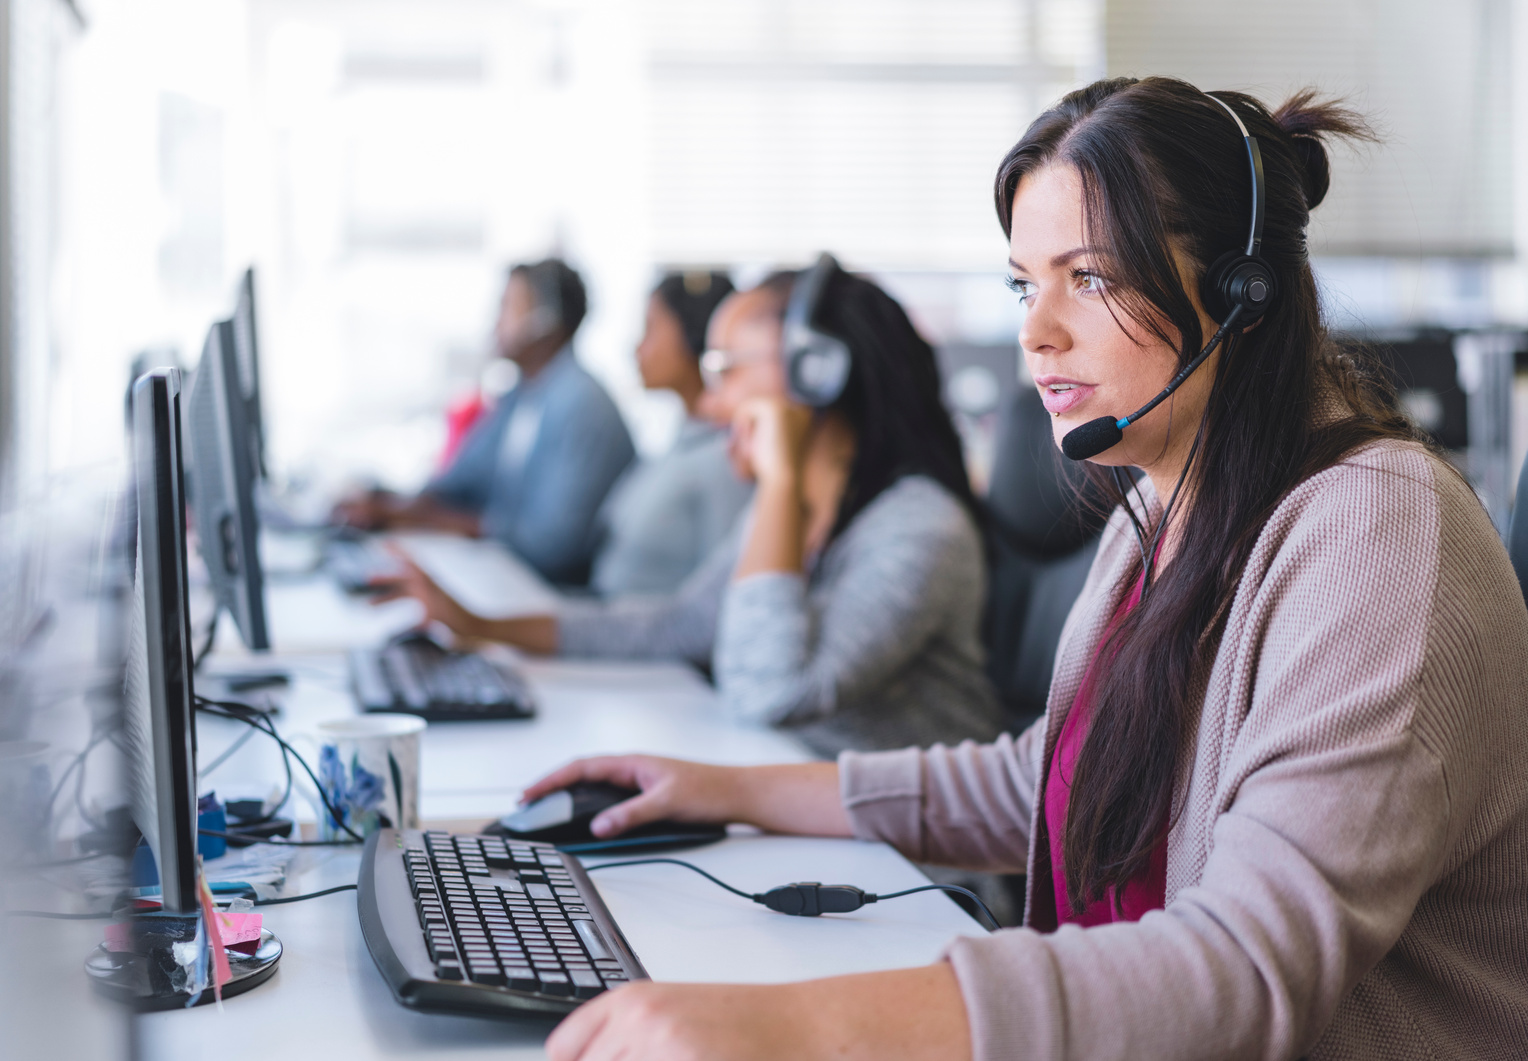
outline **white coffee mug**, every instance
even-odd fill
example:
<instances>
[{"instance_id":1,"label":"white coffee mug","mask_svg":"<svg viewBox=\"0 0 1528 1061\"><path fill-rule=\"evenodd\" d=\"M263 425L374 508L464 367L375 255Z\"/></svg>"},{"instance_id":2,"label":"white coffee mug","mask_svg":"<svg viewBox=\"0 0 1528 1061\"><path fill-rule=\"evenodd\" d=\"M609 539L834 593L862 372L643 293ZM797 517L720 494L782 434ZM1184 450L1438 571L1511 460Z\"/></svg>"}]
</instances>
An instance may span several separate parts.
<instances>
[{"instance_id":1,"label":"white coffee mug","mask_svg":"<svg viewBox=\"0 0 1528 1061\"><path fill-rule=\"evenodd\" d=\"M424 720L411 715L375 714L321 723L308 738L319 746L314 768L330 807L318 801L319 835L327 840L351 838L345 827L362 837L386 827L419 829L420 734L427 728Z\"/></svg>"}]
</instances>

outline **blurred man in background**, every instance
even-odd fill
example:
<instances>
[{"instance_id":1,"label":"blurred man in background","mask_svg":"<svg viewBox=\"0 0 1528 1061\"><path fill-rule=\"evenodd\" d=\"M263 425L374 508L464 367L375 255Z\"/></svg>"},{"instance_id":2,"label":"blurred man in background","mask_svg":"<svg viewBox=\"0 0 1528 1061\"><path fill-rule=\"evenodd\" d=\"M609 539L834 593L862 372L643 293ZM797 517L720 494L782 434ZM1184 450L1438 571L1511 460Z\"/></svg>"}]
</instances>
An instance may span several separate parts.
<instances>
[{"instance_id":1,"label":"blurred man in background","mask_svg":"<svg viewBox=\"0 0 1528 1061\"><path fill-rule=\"evenodd\" d=\"M587 310L587 295L579 274L558 258L511 267L493 337L499 355L516 363L520 382L474 425L451 464L412 499L381 490L344 502L335 510L338 521L367 530L417 528L496 538L556 584L577 585L586 582L595 541L595 518L610 488L635 457L631 438L611 397L576 361L571 344Z\"/></svg>"}]
</instances>

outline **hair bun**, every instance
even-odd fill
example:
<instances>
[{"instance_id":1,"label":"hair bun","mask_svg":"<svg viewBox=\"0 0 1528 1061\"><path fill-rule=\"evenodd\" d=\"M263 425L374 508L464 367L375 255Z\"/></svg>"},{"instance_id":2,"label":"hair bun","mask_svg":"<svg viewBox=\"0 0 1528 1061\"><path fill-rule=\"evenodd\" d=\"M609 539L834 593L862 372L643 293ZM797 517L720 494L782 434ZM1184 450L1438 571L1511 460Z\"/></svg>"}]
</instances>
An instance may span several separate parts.
<instances>
[{"instance_id":1,"label":"hair bun","mask_svg":"<svg viewBox=\"0 0 1528 1061\"><path fill-rule=\"evenodd\" d=\"M1318 99L1316 89L1305 88L1291 96L1271 116L1285 134L1301 168L1302 186L1308 209L1313 209L1326 197L1331 178L1330 162L1325 143L1329 136L1338 136L1371 142L1377 139L1369 125L1361 115L1335 101Z\"/></svg>"}]
</instances>

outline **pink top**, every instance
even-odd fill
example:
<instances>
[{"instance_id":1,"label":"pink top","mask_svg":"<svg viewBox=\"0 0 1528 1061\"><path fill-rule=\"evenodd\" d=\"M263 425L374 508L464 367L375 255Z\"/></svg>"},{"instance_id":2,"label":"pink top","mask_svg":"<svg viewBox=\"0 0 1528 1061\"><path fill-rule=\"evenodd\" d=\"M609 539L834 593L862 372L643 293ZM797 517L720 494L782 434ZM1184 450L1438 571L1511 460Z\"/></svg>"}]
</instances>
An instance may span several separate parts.
<instances>
[{"instance_id":1,"label":"pink top","mask_svg":"<svg viewBox=\"0 0 1528 1061\"><path fill-rule=\"evenodd\" d=\"M1126 883L1121 909L1116 910L1114 890L1103 898L1090 903L1081 914L1074 913L1068 901L1064 868L1063 839L1075 764L1087 735L1092 706L1092 687L1098 660L1096 651L1055 744L1044 794L1044 811L1050 850L1050 862L1056 910L1057 924L1074 923L1085 927L1121 921L1137 921L1146 911L1165 908L1166 874L1166 842L1159 844L1153 853L1147 872ZM1140 601L1143 585L1139 581L1123 601L1105 633L1104 640Z\"/></svg>"}]
</instances>

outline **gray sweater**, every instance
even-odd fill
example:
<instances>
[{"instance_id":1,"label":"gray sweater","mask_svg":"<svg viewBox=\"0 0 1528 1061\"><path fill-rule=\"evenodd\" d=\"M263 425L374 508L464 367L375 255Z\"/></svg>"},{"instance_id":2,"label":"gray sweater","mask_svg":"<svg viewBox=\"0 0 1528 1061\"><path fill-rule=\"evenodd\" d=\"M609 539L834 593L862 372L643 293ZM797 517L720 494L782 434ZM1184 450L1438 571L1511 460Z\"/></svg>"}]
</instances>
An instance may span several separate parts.
<instances>
[{"instance_id":1,"label":"gray sweater","mask_svg":"<svg viewBox=\"0 0 1528 1061\"><path fill-rule=\"evenodd\" d=\"M559 649L567 656L680 659L711 667L723 701L739 718L790 727L819 753L991 738L1003 728L996 697L984 672L979 626L987 584L981 538L967 510L929 477L908 476L881 492L822 553L807 575L764 573L732 581L750 513L741 518L738 528L673 595L606 602L568 601L559 611Z\"/></svg>"},{"instance_id":2,"label":"gray sweater","mask_svg":"<svg viewBox=\"0 0 1528 1061\"><path fill-rule=\"evenodd\" d=\"M595 559L590 585L601 598L673 592L729 534L752 494L752 484L742 481L732 469L727 452L728 432L693 418L686 422L670 452L630 468L606 498L601 514L604 536Z\"/></svg>"}]
</instances>

